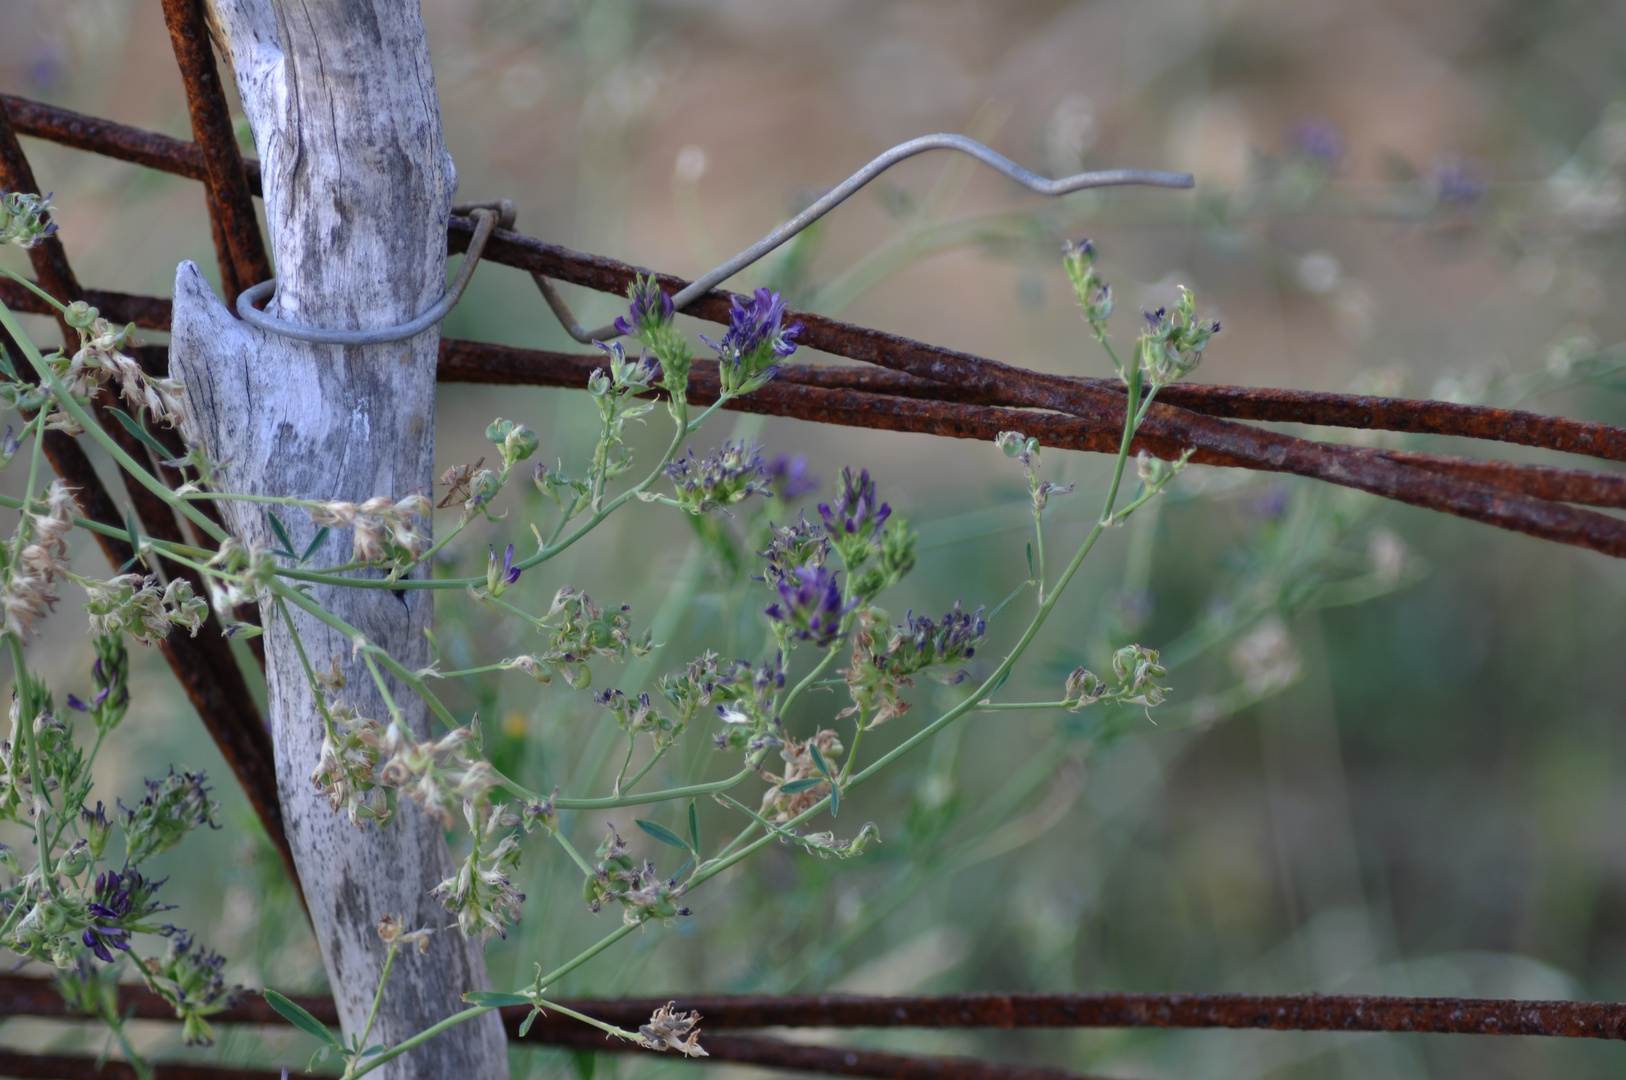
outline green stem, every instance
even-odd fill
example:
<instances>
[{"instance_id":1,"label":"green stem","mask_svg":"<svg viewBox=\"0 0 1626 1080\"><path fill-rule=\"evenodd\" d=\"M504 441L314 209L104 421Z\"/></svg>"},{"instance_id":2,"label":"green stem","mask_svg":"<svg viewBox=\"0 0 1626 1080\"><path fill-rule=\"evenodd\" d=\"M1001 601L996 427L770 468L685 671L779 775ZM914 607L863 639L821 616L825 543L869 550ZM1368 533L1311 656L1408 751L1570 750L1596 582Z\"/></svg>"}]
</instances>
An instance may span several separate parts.
<instances>
[{"instance_id":1,"label":"green stem","mask_svg":"<svg viewBox=\"0 0 1626 1080\"><path fill-rule=\"evenodd\" d=\"M358 1052L366 1048L368 1039L379 1012L386 984L398 952L398 945L393 943L389 947L379 980L379 984L368 1016L362 1032L356 1044ZM345 1071L345 1076L350 1076L355 1062L353 1059L351 1064Z\"/></svg>"},{"instance_id":2,"label":"green stem","mask_svg":"<svg viewBox=\"0 0 1626 1080\"><path fill-rule=\"evenodd\" d=\"M175 494L168 486L152 475L109 436L79 403L74 400L61 380L45 361L9 310L0 303L0 323L18 343L44 385L48 387L63 410L73 417L91 438L101 446L138 481L199 527L204 534L222 542L228 535L197 508Z\"/></svg>"},{"instance_id":3,"label":"green stem","mask_svg":"<svg viewBox=\"0 0 1626 1080\"><path fill-rule=\"evenodd\" d=\"M564 810L593 810L608 809L626 806L638 806L711 794L728 790L754 775L753 770L747 768L727 778L717 781L664 790L646 794L598 798L561 798L554 801L556 808Z\"/></svg>"},{"instance_id":4,"label":"green stem","mask_svg":"<svg viewBox=\"0 0 1626 1080\"><path fill-rule=\"evenodd\" d=\"M496 1006L475 1006L450 1016L371 1058L365 1067L351 1074L350 1080L354 1080L383 1064L419 1046L449 1029L493 1010ZM639 926L635 924L622 926L559 967L539 977L536 986L547 986L584 964L636 930Z\"/></svg>"},{"instance_id":5,"label":"green stem","mask_svg":"<svg viewBox=\"0 0 1626 1080\"><path fill-rule=\"evenodd\" d=\"M39 705L29 686L21 640L14 634L8 634L7 638L13 661L15 679L20 695L18 721L13 735L24 745L29 768L34 801L33 813L41 879L51 896L59 895L51 851L46 832L46 810L52 809L49 793L43 783L37 749L37 735L33 728Z\"/></svg>"}]
</instances>

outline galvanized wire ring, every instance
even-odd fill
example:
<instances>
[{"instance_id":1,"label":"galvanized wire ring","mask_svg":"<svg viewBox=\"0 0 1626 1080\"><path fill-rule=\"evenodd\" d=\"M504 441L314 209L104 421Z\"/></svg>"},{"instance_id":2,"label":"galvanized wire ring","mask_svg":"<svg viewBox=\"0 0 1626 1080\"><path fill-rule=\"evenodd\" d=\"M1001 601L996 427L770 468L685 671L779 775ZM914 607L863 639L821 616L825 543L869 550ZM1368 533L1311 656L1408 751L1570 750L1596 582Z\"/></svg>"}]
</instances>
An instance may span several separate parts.
<instances>
[{"instance_id":1,"label":"galvanized wire ring","mask_svg":"<svg viewBox=\"0 0 1626 1080\"><path fill-rule=\"evenodd\" d=\"M260 329L280 336L317 344L349 346L362 346L384 344L408 339L436 325L447 316L460 299L472 276L488 239L497 226L511 227L516 219L513 204L506 199L491 202L462 204L452 206L452 213L461 216L473 216L478 223L454 283L431 308L409 322L390 327L368 330L327 330L296 325L276 318L256 308L255 303L268 299L276 289L277 280L273 278L247 289L238 296L237 311L242 320Z\"/></svg>"},{"instance_id":2,"label":"galvanized wire ring","mask_svg":"<svg viewBox=\"0 0 1626 1080\"><path fill-rule=\"evenodd\" d=\"M1089 172L1053 180L1035 174L973 139L952 133L918 137L890 148L767 236L682 289L671 299L677 311L794 237L895 164L919 154L938 149L954 150L968 155L1038 194L1054 197L1088 188L1128 185L1145 185L1176 188L1193 188L1195 179L1189 174L1149 170L1110 170ZM543 275L532 273L541 292L570 337L584 344L620 337L612 323L590 332L581 327L553 286Z\"/></svg>"}]
</instances>

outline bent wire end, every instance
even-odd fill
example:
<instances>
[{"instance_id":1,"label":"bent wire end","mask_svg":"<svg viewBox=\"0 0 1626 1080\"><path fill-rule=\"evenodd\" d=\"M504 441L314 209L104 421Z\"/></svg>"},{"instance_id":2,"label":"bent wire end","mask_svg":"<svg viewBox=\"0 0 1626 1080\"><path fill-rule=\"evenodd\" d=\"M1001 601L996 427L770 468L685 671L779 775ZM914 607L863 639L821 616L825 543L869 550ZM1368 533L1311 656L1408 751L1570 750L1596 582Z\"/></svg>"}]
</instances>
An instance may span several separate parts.
<instances>
[{"instance_id":1,"label":"bent wire end","mask_svg":"<svg viewBox=\"0 0 1626 1080\"><path fill-rule=\"evenodd\" d=\"M1090 188L1135 185L1191 189L1196 179L1190 174L1151 170L1120 169L1089 172L1052 180L1031 172L976 140L957 134L934 134L913 139L890 148L764 238L683 288L672 298L675 309L680 310L718 284L761 259L800 233L892 166L911 157L934 150L954 150L965 154L1037 193L1051 198ZM589 333L578 324L558 293L539 275L533 275L547 302L571 337L584 344L620 337L612 323Z\"/></svg>"}]
</instances>

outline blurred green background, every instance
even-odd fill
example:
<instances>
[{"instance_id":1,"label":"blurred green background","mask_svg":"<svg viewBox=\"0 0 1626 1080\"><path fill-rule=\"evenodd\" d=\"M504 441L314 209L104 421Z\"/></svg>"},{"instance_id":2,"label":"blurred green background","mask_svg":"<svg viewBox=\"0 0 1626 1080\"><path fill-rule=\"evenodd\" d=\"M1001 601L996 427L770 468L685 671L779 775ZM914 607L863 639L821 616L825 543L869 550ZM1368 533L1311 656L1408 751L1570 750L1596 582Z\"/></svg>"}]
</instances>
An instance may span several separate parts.
<instances>
[{"instance_id":1,"label":"blurred green background","mask_svg":"<svg viewBox=\"0 0 1626 1080\"><path fill-rule=\"evenodd\" d=\"M1192 170L1197 191L1084 194L1044 206L1000 178L939 156L909 162L853 200L792 250L731 283L782 287L795 305L1029 367L1099 376L1108 368L1073 309L1057 253L1063 238L1094 237L1119 298L1117 340L1185 283L1226 325L1196 376L1200 381L1431 396L1626 422L1619 367L1626 146L1626 7L1591 2L1306 3L770 0L425 0L442 108L465 199L513 198L522 232L690 276L737 250L894 141L939 130L966 132L1051 175L1108 165ZM1625 567L1612 560L1310 484L1194 467L1162 502L1101 544L1002 699L1055 700L1066 672L1131 639L1166 651L1174 693L1158 714L983 713L972 717L850 798L837 832L874 820L884 843L843 864L776 848L692 896L693 918L641 934L555 991L562 994L1115 989L1367 992L1615 999L1626 998ZM852 1043L1050 1063L1121 1077L1614 1077L1626 1059L1610 1044L1524 1039L1221 1032L843 1034ZM1000 602L1024 576L1028 519L1021 471L989 445L721 415L694 443L700 453L732 432L807 458L827 497L843 465L866 466L923 535L920 566L885 602L894 615ZM142 654L132 714L99 767L106 792L128 794L171 762L210 769L232 825L170 855L178 921L232 958L236 980L294 991L323 986L316 950L226 771L155 653ZM705 649L757 658L766 593L748 574L707 570L706 546L673 512L640 505L518 587L533 610L567 582L632 611L666 646L642 668L595 672L627 690ZM186 138L186 109L157 0L11 0L0 8L0 88ZM26 139L81 279L99 287L166 294L181 258L215 269L198 185ZM609 717L582 693L513 676L449 693L486 724L488 750L535 788L603 792L622 752ZM499 414L541 431L544 456L579 465L592 440L593 412L578 393L444 386L439 400L440 467L481 457L484 424ZM612 926L584 909L574 869L535 839L527 849L525 922L489 952L497 985L522 982ZM450 335L572 350L525 276L489 265L443 328ZM1105 489L1105 461L1049 451L1044 476L1079 487L1055 507L1049 550L1070 551ZM514 656L535 641L449 595L436 614L448 658ZM59 692L87 686L91 647L68 601L33 652ZM686 1074L695 1066L522 1052L515 1076ZM506 520L466 546L463 573L484 565L484 542L525 544L544 504L513 492ZM234 1061L304 1061L293 1038L232 1032L212 1054ZM653 778L669 782L732 770L697 729ZM914 711L882 728L867 752L901 739L953 693L923 682ZM53 1024L2 1020L8 1045L64 1046L79 1036ZM789 720L803 736L827 724L843 701L815 694ZM166 1057L180 1052L167 1028L137 1025L137 1045ZM584 324L604 320L617 304L567 287ZM987 656L1012 639L1025 596L992 625ZM603 816L566 815L579 846L598 842ZM612 819L640 855L664 856L620 811ZM734 824L719 806L700 807L708 843ZM1474 453L1575 464L1555 456L1476 446ZM1382 444L1461 452L1466 446L1383 437ZM665 434L654 424L638 445L647 461ZM750 520L727 523L748 553Z\"/></svg>"}]
</instances>

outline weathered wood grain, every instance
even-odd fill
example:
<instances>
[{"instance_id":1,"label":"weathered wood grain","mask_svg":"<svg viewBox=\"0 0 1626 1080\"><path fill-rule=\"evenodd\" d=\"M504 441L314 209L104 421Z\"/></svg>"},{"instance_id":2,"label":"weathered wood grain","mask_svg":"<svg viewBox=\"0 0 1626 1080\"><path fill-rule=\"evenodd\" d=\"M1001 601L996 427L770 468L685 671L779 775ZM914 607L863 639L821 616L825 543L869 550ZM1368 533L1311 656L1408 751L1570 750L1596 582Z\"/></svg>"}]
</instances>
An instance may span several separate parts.
<instances>
[{"instance_id":1,"label":"weathered wood grain","mask_svg":"<svg viewBox=\"0 0 1626 1080\"><path fill-rule=\"evenodd\" d=\"M211 0L211 24L229 57L257 143L279 288L271 311L287 321L327 328L374 328L401 323L431 305L443 289L446 222L457 180L442 138L436 93L420 12L416 0ZM430 489L433 458L433 398L438 330L395 345L361 348L315 346L264 334L234 319L188 262L177 270L171 359L211 455L230 464L226 484L237 492L357 501ZM461 993L489 986L480 947L444 927L450 918L427 893L454 869L439 826L409 805L388 829L359 830L320 799L309 780L321 748L321 727L299 658L280 614L263 609L271 717L283 814L345 1030L359 1033L371 1003L384 953L374 925L386 913L438 929L426 954L399 957L371 1041L391 1044L461 1009ZM318 589L313 596L412 668L426 666L431 597L424 591ZM500 1020L494 1015L452 1030L379 1071L388 1079L450 1076L504 1080L507 1060ZM341 693L366 715L385 717L386 707L348 640L312 618L294 613L295 626L317 668L336 658L349 683ZM263 505L227 502L229 526L247 542L270 540ZM427 712L402 685L390 689L421 736L427 733ZM303 512L281 515L299 544L315 533ZM347 557L349 535L337 534L325 554Z\"/></svg>"}]
</instances>

